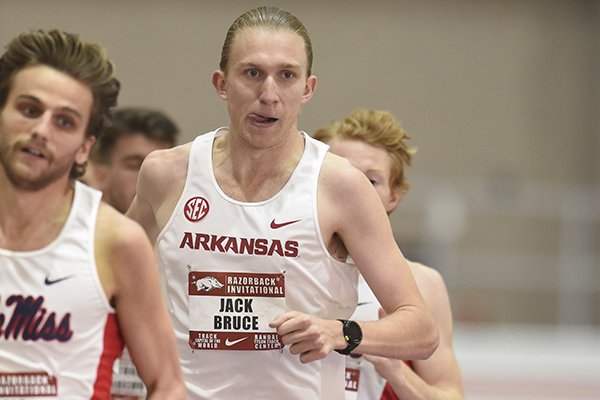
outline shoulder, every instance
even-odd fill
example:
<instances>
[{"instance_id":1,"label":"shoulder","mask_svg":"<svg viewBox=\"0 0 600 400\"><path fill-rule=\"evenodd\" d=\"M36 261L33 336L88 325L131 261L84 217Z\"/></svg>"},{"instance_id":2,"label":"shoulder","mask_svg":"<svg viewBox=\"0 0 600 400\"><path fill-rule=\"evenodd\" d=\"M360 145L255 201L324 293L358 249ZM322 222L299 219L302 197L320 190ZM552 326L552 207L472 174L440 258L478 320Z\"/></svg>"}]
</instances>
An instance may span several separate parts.
<instances>
[{"instance_id":1,"label":"shoulder","mask_svg":"<svg viewBox=\"0 0 600 400\"><path fill-rule=\"evenodd\" d=\"M122 214L106 203L102 202L99 209L96 230L96 247L113 255L115 251L135 251L140 245L144 245L148 240L144 231L140 225L130 218Z\"/></svg>"},{"instance_id":2,"label":"shoulder","mask_svg":"<svg viewBox=\"0 0 600 400\"><path fill-rule=\"evenodd\" d=\"M137 196L143 198L149 201L159 201L167 195L182 186L187 174L189 154L192 142L164 150L157 150L149 154L143 161L138 178L137 191Z\"/></svg>"},{"instance_id":3,"label":"shoulder","mask_svg":"<svg viewBox=\"0 0 600 400\"><path fill-rule=\"evenodd\" d=\"M389 221L378 195L366 176L347 160L327 152L320 172L317 190L317 209L322 236L329 249L332 240L339 237L358 265L365 266L369 264L366 260L360 261L359 257L365 236L365 232L369 232L371 236L375 235L381 239L386 239L386 245L392 244L387 242L387 230L389 230Z\"/></svg>"},{"instance_id":4,"label":"shoulder","mask_svg":"<svg viewBox=\"0 0 600 400\"><path fill-rule=\"evenodd\" d=\"M322 218L322 223L326 220L344 222L348 213L357 208L361 203L360 195L366 192L360 189L367 181L364 175L347 160L328 152L325 156L320 172L318 180L317 197L320 211L319 214L327 218ZM338 227L332 230L338 232Z\"/></svg>"},{"instance_id":5,"label":"shoulder","mask_svg":"<svg viewBox=\"0 0 600 400\"><path fill-rule=\"evenodd\" d=\"M319 183L327 189L327 192L333 195L346 196L349 191L354 191L363 186L370 186L369 182L362 172L353 166L348 160L328 152L324 159L319 178Z\"/></svg>"},{"instance_id":6,"label":"shoulder","mask_svg":"<svg viewBox=\"0 0 600 400\"><path fill-rule=\"evenodd\" d=\"M331 153L327 153L319 176L318 191L319 203L330 206L323 212L339 214L343 217L342 225L355 224L361 216L371 220L376 212L387 221L387 216L384 211L380 199L368 178L347 160ZM346 219L352 215L352 222Z\"/></svg>"},{"instance_id":7,"label":"shoulder","mask_svg":"<svg viewBox=\"0 0 600 400\"><path fill-rule=\"evenodd\" d=\"M140 174L143 174L147 179L151 177L158 179L166 179L181 176L185 176L187 170L189 154L192 143L191 142L168 149L156 150L150 153L144 160L142 164Z\"/></svg>"},{"instance_id":8,"label":"shoulder","mask_svg":"<svg viewBox=\"0 0 600 400\"><path fill-rule=\"evenodd\" d=\"M441 319L446 317L451 314L449 297L445 282L440 272L435 269L420 263L408 261L415 280L425 302L432 312L438 323Z\"/></svg>"},{"instance_id":9,"label":"shoulder","mask_svg":"<svg viewBox=\"0 0 600 400\"><path fill-rule=\"evenodd\" d=\"M122 214L106 203L102 202L99 207L95 235L95 258L98 275L106 296L112 301L119 292L120 283L126 274L141 277L145 268L152 263L153 250L148 238L140 225L136 222Z\"/></svg>"},{"instance_id":10,"label":"shoulder","mask_svg":"<svg viewBox=\"0 0 600 400\"><path fill-rule=\"evenodd\" d=\"M419 286L423 286L423 290L427 288L431 288L435 290L443 287L445 291L445 284L442 275L435 269L426 265L412 261L408 261L416 281Z\"/></svg>"}]
</instances>

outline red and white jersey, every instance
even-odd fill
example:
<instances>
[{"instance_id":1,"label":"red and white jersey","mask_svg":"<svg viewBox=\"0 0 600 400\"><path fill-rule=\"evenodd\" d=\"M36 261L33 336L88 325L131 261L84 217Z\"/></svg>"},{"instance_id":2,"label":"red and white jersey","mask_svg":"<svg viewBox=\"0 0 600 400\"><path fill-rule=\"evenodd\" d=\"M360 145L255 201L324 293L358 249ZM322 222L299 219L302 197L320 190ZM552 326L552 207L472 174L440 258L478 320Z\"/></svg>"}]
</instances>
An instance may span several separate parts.
<instances>
[{"instance_id":1,"label":"red and white jersey","mask_svg":"<svg viewBox=\"0 0 600 400\"><path fill-rule=\"evenodd\" d=\"M387 383L376 371L372 363L368 362L361 356L350 355L346 357L346 400L394 400L398 399L391 388ZM361 274L359 278L358 288L359 296L357 308L351 319L359 321L373 321L379 319L379 314L380 304L372 291L364 279Z\"/></svg>"},{"instance_id":2,"label":"red and white jersey","mask_svg":"<svg viewBox=\"0 0 600 400\"><path fill-rule=\"evenodd\" d=\"M382 399L382 395L386 382L376 371L373 365L362 357L358 357L351 355L346 357L346 400L378 400ZM378 312L380 305L377 299L364 279L361 274L358 281L358 289L359 295L357 308L351 319L359 321L373 321L379 319Z\"/></svg>"},{"instance_id":3,"label":"red and white jersey","mask_svg":"<svg viewBox=\"0 0 600 400\"><path fill-rule=\"evenodd\" d=\"M357 271L356 266L337 261L329 255L321 237L317 213L316 195L319 172L328 147L304 134L305 146L303 156L285 186L269 200L250 203L235 200L227 196L219 187L214 176L211 153L215 136L225 132L221 129L196 137L191 148L187 176L182 195L170 218L157 240L158 256L169 309L175 327L181 362L190 399L271 399L302 400L311 399L344 400L344 357L334 352L321 361L301 364L298 357L282 347L278 337L268 323L281 313L294 310L327 319L348 318L354 310L357 302Z\"/></svg>"},{"instance_id":4,"label":"red and white jersey","mask_svg":"<svg viewBox=\"0 0 600 400\"><path fill-rule=\"evenodd\" d=\"M63 229L53 242L40 250L22 252L0 249L0 398L17 399L108 399L114 359L120 354L123 345L113 309L105 295L97 274L94 253L94 234L101 193L76 181L72 207Z\"/></svg>"},{"instance_id":5,"label":"red and white jersey","mask_svg":"<svg viewBox=\"0 0 600 400\"><path fill-rule=\"evenodd\" d=\"M124 348L122 355L114 363L112 380L111 397L125 396L130 400L138 400L145 399L147 395L147 390L139 375L127 348Z\"/></svg>"}]
</instances>

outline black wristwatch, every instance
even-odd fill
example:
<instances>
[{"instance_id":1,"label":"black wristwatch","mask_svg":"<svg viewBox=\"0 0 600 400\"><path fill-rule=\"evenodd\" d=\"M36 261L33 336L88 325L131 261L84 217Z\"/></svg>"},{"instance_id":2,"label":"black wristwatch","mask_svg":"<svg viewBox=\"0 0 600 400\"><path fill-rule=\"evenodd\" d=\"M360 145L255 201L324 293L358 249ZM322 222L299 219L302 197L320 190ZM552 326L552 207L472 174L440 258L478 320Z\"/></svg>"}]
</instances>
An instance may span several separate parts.
<instances>
[{"instance_id":1,"label":"black wristwatch","mask_svg":"<svg viewBox=\"0 0 600 400\"><path fill-rule=\"evenodd\" d=\"M343 335L345 340L347 344L346 348L342 349L335 349L335 351L343 355L348 355L361 343L362 339L362 331L358 323L354 321L350 320L344 320L338 319L343 325Z\"/></svg>"}]
</instances>

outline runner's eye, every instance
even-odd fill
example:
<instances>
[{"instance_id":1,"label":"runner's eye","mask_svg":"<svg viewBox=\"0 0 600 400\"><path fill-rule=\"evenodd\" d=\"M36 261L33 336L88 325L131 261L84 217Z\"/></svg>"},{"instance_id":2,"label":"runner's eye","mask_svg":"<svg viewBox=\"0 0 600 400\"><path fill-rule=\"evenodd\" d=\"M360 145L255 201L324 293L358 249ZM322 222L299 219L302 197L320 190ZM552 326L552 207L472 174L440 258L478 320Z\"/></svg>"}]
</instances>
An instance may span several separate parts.
<instances>
[{"instance_id":1,"label":"runner's eye","mask_svg":"<svg viewBox=\"0 0 600 400\"><path fill-rule=\"evenodd\" d=\"M259 77L260 75L260 71L254 68L253 68L246 70L246 74L249 78L253 78L254 79Z\"/></svg>"},{"instance_id":2,"label":"runner's eye","mask_svg":"<svg viewBox=\"0 0 600 400\"><path fill-rule=\"evenodd\" d=\"M34 105L30 104L23 104L18 107L18 108L21 113L25 116L29 118L35 118L42 114L40 108Z\"/></svg>"},{"instance_id":3,"label":"runner's eye","mask_svg":"<svg viewBox=\"0 0 600 400\"><path fill-rule=\"evenodd\" d=\"M285 80L289 80L293 78L294 78L295 74L291 71L284 71L282 72L282 76Z\"/></svg>"},{"instance_id":4,"label":"runner's eye","mask_svg":"<svg viewBox=\"0 0 600 400\"><path fill-rule=\"evenodd\" d=\"M75 126L75 123L72 118L69 117L59 116L56 118L56 122L61 128L68 129L69 129Z\"/></svg>"}]
</instances>

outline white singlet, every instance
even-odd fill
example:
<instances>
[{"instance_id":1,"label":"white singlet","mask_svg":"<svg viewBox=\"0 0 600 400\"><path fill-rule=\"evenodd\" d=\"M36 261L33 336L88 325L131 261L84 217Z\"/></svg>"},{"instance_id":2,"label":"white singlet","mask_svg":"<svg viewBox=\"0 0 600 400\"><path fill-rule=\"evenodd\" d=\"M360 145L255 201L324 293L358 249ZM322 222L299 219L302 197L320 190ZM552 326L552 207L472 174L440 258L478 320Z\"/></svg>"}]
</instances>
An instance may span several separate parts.
<instances>
[{"instance_id":1,"label":"white singlet","mask_svg":"<svg viewBox=\"0 0 600 400\"><path fill-rule=\"evenodd\" d=\"M101 193L76 181L73 202L67 221L60 233L52 243L39 250L22 252L0 249L0 399L108 399L114 359L120 354L123 344L114 311L107 299L98 277L94 255L94 237L97 213L100 202Z\"/></svg>"},{"instance_id":2,"label":"white singlet","mask_svg":"<svg viewBox=\"0 0 600 400\"><path fill-rule=\"evenodd\" d=\"M344 357L334 352L322 360L303 364L285 348L281 350L278 336L267 324L282 312L295 310L326 319L347 318L354 312L357 300L357 270L355 266L337 261L329 255L321 237L317 214L316 192L319 172L328 147L304 134L305 148L301 160L285 186L269 200L251 203L241 202L230 198L220 190L213 173L212 152L214 136L225 133L220 129L197 137L191 147L186 182L181 196L169 220L157 239L158 256L169 309L175 328L182 367L190 399L229 399L344 400Z\"/></svg>"},{"instance_id":3,"label":"white singlet","mask_svg":"<svg viewBox=\"0 0 600 400\"><path fill-rule=\"evenodd\" d=\"M377 372L372 363L368 362L362 357L346 356L346 400L378 400L382 399L382 395L386 382ZM357 309L350 319L360 321L373 321L379 319L378 314L379 308L381 307L377 299L362 276L359 276L358 291L359 295Z\"/></svg>"},{"instance_id":4,"label":"white singlet","mask_svg":"<svg viewBox=\"0 0 600 400\"><path fill-rule=\"evenodd\" d=\"M387 383L378 373L372 363L368 362L361 356L355 356L351 355L346 357L346 395L345 400L397 400L399 399L392 389ZM359 321L373 321L379 319L379 310L381 306L376 297L361 274L358 281L358 291L359 295L357 307L351 319ZM413 364L409 361L404 361L411 369ZM421 265L412 261L407 261L411 265Z\"/></svg>"}]
</instances>

